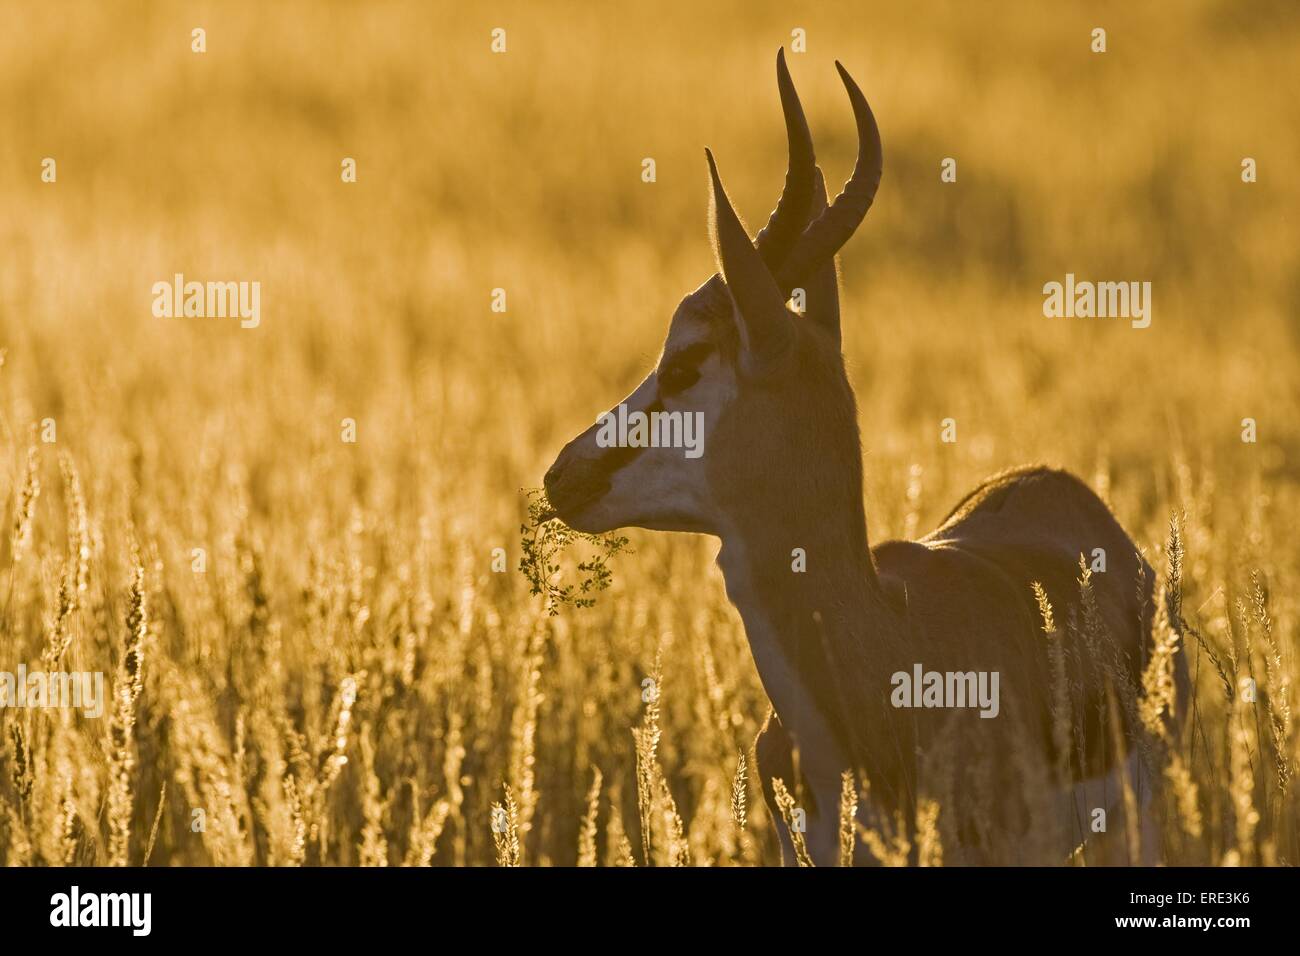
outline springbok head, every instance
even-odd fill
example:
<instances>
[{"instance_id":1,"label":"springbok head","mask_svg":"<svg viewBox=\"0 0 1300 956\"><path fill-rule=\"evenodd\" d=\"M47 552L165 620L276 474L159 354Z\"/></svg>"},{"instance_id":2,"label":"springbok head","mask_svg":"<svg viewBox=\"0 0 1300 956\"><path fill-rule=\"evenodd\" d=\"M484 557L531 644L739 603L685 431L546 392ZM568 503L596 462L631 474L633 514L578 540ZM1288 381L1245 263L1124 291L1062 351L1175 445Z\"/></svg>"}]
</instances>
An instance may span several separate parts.
<instances>
[{"instance_id":1,"label":"springbok head","mask_svg":"<svg viewBox=\"0 0 1300 956\"><path fill-rule=\"evenodd\" d=\"M705 150L712 184L710 225L719 271L681 301L673 315L659 364L621 404L567 444L545 476L547 496L559 517L577 530L598 533L624 526L721 535L748 514L809 494L827 496L826 475L856 476L860 508L861 469L855 405L843 367L835 255L861 222L876 193L882 170L882 150L876 122L860 89L837 61L854 112L859 143L856 165L841 194L828 206L807 123L781 50L777 58L777 77L788 137L789 158L784 190L766 226L752 243L723 189L711 151ZM649 425L638 434L638 412ZM702 439L691 426L702 424Z\"/></svg>"}]
</instances>

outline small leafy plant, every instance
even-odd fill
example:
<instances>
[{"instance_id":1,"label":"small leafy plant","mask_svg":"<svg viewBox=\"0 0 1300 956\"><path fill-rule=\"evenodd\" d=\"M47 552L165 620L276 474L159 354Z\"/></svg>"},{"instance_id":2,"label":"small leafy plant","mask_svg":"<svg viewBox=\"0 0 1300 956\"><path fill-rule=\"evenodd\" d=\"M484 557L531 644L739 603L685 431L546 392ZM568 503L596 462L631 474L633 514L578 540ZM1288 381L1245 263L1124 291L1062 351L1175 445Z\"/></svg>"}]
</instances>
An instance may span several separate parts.
<instances>
[{"instance_id":1,"label":"small leafy plant","mask_svg":"<svg viewBox=\"0 0 1300 956\"><path fill-rule=\"evenodd\" d=\"M549 616L556 616L562 607L589 608L596 604L595 594L608 588L614 579L607 562L615 554L628 551L628 538L614 533L590 534L574 530L561 521L547 499L543 488L523 489L528 501L528 519L520 528L522 550L519 569L529 581L531 594L544 596L546 610ZM562 571L558 556L571 545L582 542L596 548L596 554L578 563L576 569L583 577L579 582L562 585L559 580Z\"/></svg>"}]
</instances>

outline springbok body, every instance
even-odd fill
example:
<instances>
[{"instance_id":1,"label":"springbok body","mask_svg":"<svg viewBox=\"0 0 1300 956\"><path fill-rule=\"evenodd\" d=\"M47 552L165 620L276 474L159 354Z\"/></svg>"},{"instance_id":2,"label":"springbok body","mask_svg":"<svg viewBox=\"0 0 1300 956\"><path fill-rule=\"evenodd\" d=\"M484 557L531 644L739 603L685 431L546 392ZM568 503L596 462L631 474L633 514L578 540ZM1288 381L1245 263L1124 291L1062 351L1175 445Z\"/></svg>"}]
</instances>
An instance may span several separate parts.
<instances>
[{"instance_id":1,"label":"springbok body","mask_svg":"<svg viewBox=\"0 0 1300 956\"><path fill-rule=\"evenodd\" d=\"M945 805L951 831L974 851L1024 829L1025 808L1017 800L1034 762L1062 766L1080 783L1115 770L1120 755L1105 720L1109 696L1099 667L1077 667L1070 673L1071 711L1083 726L1068 756L1055 753L1052 712L1053 671L1031 583L1040 581L1060 616L1079 615L1079 558L1104 549L1108 569L1092 578L1096 623L1112 638L1110 679L1137 688L1149 638L1153 573L1105 504L1076 478L1046 467L1017 470L992 478L961 502L938 529L919 541L868 546L857 411L842 359L835 255L864 217L880 180L883 156L874 116L854 82L837 63L853 107L860 141L857 164L841 195L829 207L807 125L782 55L778 54L778 82L789 138L789 169L783 194L765 229L752 243L722 188L711 152L712 227L720 271L680 302L657 367L624 402L628 412L703 413L706 441L699 458L672 447L602 447L600 421L566 445L544 478L549 500L561 520L592 534L623 526L711 534L722 540L718 559L729 597L739 610L762 683L775 709L757 743L759 771L775 819L772 777L783 779L807 815L805 842L815 863L835 863L841 774L850 769L869 785L865 822L913 826L919 799L930 793L993 795L968 815ZM975 709L900 708L891 699L895 676L919 667L929 672L998 674L1001 708L992 720ZM1079 661L1099 648L1065 646L1066 659ZM792 860L790 835L780 826L785 861ZM1089 792L1070 812L1078 815L1095 797ZM786 308L792 297L805 303L801 314ZM1071 628L1059 640L1083 644Z\"/></svg>"}]
</instances>

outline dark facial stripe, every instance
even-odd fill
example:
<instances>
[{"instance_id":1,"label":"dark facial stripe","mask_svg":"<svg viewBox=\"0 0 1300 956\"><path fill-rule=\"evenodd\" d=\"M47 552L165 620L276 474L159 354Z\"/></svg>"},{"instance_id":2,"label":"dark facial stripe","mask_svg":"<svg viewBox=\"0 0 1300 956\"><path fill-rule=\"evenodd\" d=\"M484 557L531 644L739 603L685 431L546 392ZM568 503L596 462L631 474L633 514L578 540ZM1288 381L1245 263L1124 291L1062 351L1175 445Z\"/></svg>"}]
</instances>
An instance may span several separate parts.
<instances>
[{"instance_id":1,"label":"dark facial stripe","mask_svg":"<svg viewBox=\"0 0 1300 956\"><path fill-rule=\"evenodd\" d=\"M619 446L612 446L604 451L596 460L598 464L600 477L607 481L611 479L616 472L630 464L644 451L645 447ZM657 392L655 397L644 410L648 416L665 408Z\"/></svg>"},{"instance_id":2,"label":"dark facial stripe","mask_svg":"<svg viewBox=\"0 0 1300 956\"><path fill-rule=\"evenodd\" d=\"M714 345L710 342L703 341L695 343L666 356L661 363L661 368L675 367L692 368L696 366L713 351Z\"/></svg>"}]
</instances>

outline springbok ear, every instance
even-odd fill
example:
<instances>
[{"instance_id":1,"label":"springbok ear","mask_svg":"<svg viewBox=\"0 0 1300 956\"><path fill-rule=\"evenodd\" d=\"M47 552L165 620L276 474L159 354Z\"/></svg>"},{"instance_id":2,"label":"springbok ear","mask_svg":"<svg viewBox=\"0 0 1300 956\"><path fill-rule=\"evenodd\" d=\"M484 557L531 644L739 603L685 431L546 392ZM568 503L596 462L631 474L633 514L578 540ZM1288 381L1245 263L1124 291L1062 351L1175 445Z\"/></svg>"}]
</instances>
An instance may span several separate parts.
<instances>
[{"instance_id":1,"label":"springbok ear","mask_svg":"<svg viewBox=\"0 0 1300 956\"><path fill-rule=\"evenodd\" d=\"M786 352L794 336L792 320L776 282L742 225L722 186L711 151L705 149L712 182L712 199L709 221L716 256L721 273L741 318L739 325L741 335L745 368L751 372L765 371Z\"/></svg>"},{"instance_id":2,"label":"springbok ear","mask_svg":"<svg viewBox=\"0 0 1300 956\"><path fill-rule=\"evenodd\" d=\"M837 258L833 257L817 270L805 287L805 313L807 317L829 332L838 349L841 342ZM827 195L823 176L819 166L815 171L814 190L810 218L816 220L827 207Z\"/></svg>"}]
</instances>

